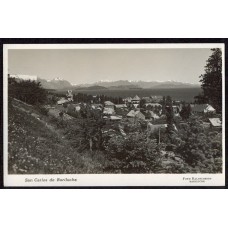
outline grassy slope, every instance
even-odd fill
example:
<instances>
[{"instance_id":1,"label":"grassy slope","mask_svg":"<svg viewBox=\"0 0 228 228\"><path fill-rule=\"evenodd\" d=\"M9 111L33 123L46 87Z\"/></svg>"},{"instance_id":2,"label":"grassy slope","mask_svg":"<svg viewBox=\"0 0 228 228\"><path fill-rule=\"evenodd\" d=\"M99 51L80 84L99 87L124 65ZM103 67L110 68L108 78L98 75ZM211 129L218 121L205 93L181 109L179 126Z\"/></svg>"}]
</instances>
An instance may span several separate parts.
<instances>
[{"instance_id":1,"label":"grassy slope","mask_svg":"<svg viewBox=\"0 0 228 228\"><path fill-rule=\"evenodd\" d=\"M18 108L21 104L17 103L17 107L9 106L9 125L8 129L9 135L9 146L8 150L9 166L8 168L9 174L55 174L62 173L60 174L69 173L98 173L102 172L101 164L97 161L96 155L91 156L88 151L81 154L79 154L76 149L72 147L71 143L60 134L58 130L55 131L51 128L46 127L44 123L38 120L33 116L27 112ZM33 111L31 107L28 107L29 112ZM23 104L23 109L27 108Z\"/></svg>"}]
</instances>

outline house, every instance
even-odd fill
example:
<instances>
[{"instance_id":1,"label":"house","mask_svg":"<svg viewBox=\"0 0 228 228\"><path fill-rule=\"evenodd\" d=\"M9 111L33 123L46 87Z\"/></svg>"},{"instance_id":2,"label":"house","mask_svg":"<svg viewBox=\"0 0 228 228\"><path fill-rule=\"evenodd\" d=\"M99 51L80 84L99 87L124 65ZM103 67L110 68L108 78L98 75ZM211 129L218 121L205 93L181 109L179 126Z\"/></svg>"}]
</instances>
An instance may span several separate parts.
<instances>
[{"instance_id":1,"label":"house","mask_svg":"<svg viewBox=\"0 0 228 228\"><path fill-rule=\"evenodd\" d=\"M67 94L66 94L68 102L69 101L73 101L73 94L72 90L68 90Z\"/></svg>"},{"instance_id":2,"label":"house","mask_svg":"<svg viewBox=\"0 0 228 228\"><path fill-rule=\"evenodd\" d=\"M125 104L118 104L114 106L118 109L122 109L127 108L127 105Z\"/></svg>"},{"instance_id":3,"label":"house","mask_svg":"<svg viewBox=\"0 0 228 228\"><path fill-rule=\"evenodd\" d=\"M104 104L105 107L108 108L112 108L114 111L115 105L115 104L110 101L105 101Z\"/></svg>"},{"instance_id":4,"label":"house","mask_svg":"<svg viewBox=\"0 0 228 228\"><path fill-rule=\"evenodd\" d=\"M122 100L126 103L131 103L132 102L132 98L130 97L128 97Z\"/></svg>"},{"instance_id":5,"label":"house","mask_svg":"<svg viewBox=\"0 0 228 228\"><path fill-rule=\"evenodd\" d=\"M68 102L68 100L63 97L61 99L57 101L58 106L59 105L63 105L63 104Z\"/></svg>"},{"instance_id":6,"label":"house","mask_svg":"<svg viewBox=\"0 0 228 228\"><path fill-rule=\"evenodd\" d=\"M164 99L163 98L162 96L151 96L152 102L160 102Z\"/></svg>"},{"instance_id":7,"label":"house","mask_svg":"<svg viewBox=\"0 0 228 228\"><path fill-rule=\"evenodd\" d=\"M157 130L164 128L162 129L167 128L167 124L153 124L149 122L148 121L147 127L147 131L151 133L154 133L155 131L159 131Z\"/></svg>"},{"instance_id":8,"label":"house","mask_svg":"<svg viewBox=\"0 0 228 228\"><path fill-rule=\"evenodd\" d=\"M131 102L134 104L139 104L141 99L136 95L132 100Z\"/></svg>"},{"instance_id":9,"label":"house","mask_svg":"<svg viewBox=\"0 0 228 228\"><path fill-rule=\"evenodd\" d=\"M215 113L216 110L210 105L208 104L197 104L193 106L192 107L192 112L195 113L199 113L197 114L202 113L202 114L209 113Z\"/></svg>"},{"instance_id":10,"label":"house","mask_svg":"<svg viewBox=\"0 0 228 228\"><path fill-rule=\"evenodd\" d=\"M113 108L109 108L105 107L103 111L103 114L106 115L114 115L115 113L114 109Z\"/></svg>"},{"instance_id":11,"label":"house","mask_svg":"<svg viewBox=\"0 0 228 228\"><path fill-rule=\"evenodd\" d=\"M111 115L110 117L110 121L120 121L122 118L122 116L115 116Z\"/></svg>"},{"instance_id":12,"label":"house","mask_svg":"<svg viewBox=\"0 0 228 228\"><path fill-rule=\"evenodd\" d=\"M153 100L149 97L142 97L142 100L145 100L146 103L151 103L152 101Z\"/></svg>"},{"instance_id":13,"label":"house","mask_svg":"<svg viewBox=\"0 0 228 228\"><path fill-rule=\"evenodd\" d=\"M222 123L220 119L221 118L209 118L210 124L212 128L222 128Z\"/></svg>"},{"instance_id":14,"label":"house","mask_svg":"<svg viewBox=\"0 0 228 228\"><path fill-rule=\"evenodd\" d=\"M103 106L100 104L93 104L91 105L92 109L95 109L102 110Z\"/></svg>"},{"instance_id":15,"label":"house","mask_svg":"<svg viewBox=\"0 0 228 228\"><path fill-rule=\"evenodd\" d=\"M128 108L116 108L115 112L117 116L118 115L123 116L125 117L129 112Z\"/></svg>"},{"instance_id":16,"label":"house","mask_svg":"<svg viewBox=\"0 0 228 228\"><path fill-rule=\"evenodd\" d=\"M140 119L145 120L145 115L139 111L137 111L131 110L127 115L127 117L131 119L131 118L134 119Z\"/></svg>"},{"instance_id":17,"label":"house","mask_svg":"<svg viewBox=\"0 0 228 228\"><path fill-rule=\"evenodd\" d=\"M154 108L156 107L159 108L157 107L161 108L162 108L162 105L158 103L149 103L145 104L146 107L150 106Z\"/></svg>"}]
</instances>

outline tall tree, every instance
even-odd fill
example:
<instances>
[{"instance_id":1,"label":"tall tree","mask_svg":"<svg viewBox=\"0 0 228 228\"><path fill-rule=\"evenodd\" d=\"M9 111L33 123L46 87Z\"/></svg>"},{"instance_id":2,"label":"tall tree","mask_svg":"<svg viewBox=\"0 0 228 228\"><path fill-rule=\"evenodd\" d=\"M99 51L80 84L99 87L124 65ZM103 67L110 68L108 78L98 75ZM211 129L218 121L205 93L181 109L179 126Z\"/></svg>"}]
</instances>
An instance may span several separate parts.
<instances>
[{"instance_id":1,"label":"tall tree","mask_svg":"<svg viewBox=\"0 0 228 228\"><path fill-rule=\"evenodd\" d=\"M200 76L201 80L199 81L203 84L201 84L201 88L203 89L203 97L210 103L215 107L218 112L221 112L222 108L222 53L221 49L217 48L215 49L211 49L212 53L212 54L207 61L207 63L205 67L205 73Z\"/></svg>"},{"instance_id":2,"label":"tall tree","mask_svg":"<svg viewBox=\"0 0 228 228\"><path fill-rule=\"evenodd\" d=\"M166 112L167 124L168 124L167 128L167 132L171 133L169 132L173 131L174 127L174 113L172 105L172 98L169 96L167 96L166 101Z\"/></svg>"}]
</instances>

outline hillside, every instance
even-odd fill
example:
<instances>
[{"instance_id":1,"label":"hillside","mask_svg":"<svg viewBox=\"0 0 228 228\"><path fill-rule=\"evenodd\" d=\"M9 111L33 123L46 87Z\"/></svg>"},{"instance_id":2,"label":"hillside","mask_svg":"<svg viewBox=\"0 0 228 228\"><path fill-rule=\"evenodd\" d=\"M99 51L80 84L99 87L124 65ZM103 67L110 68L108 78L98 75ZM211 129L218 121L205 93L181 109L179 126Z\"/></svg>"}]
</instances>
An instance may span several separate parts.
<instances>
[{"instance_id":1,"label":"hillside","mask_svg":"<svg viewBox=\"0 0 228 228\"><path fill-rule=\"evenodd\" d=\"M9 104L9 128L8 126L9 134L8 154L9 162L9 174L55 174L62 173L60 174L69 173L97 173L101 172L99 163L96 159L96 156L93 156L93 161L90 153L88 152L83 153L83 156L74 148L71 140L66 137L67 129L67 123L64 130L58 127L58 122L53 121L51 117L42 115L35 107L26 105L14 100Z\"/></svg>"}]
</instances>

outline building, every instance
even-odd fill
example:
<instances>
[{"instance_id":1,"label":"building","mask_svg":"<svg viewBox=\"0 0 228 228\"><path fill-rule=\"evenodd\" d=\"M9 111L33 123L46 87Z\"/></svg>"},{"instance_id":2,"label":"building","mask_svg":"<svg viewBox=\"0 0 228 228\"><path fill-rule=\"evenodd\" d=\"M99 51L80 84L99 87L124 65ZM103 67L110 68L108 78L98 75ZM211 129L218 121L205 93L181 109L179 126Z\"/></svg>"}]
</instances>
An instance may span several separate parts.
<instances>
[{"instance_id":1,"label":"building","mask_svg":"<svg viewBox=\"0 0 228 228\"><path fill-rule=\"evenodd\" d=\"M115 104L110 101L105 101L104 104L105 108L112 108L114 111L115 105Z\"/></svg>"},{"instance_id":2,"label":"building","mask_svg":"<svg viewBox=\"0 0 228 228\"><path fill-rule=\"evenodd\" d=\"M145 104L146 107L150 106L154 108L162 108L162 105L158 103L149 103Z\"/></svg>"},{"instance_id":3,"label":"building","mask_svg":"<svg viewBox=\"0 0 228 228\"><path fill-rule=\"evenodd\" d=\"M151 96L152 102L157 103L157 102L161 102L163 99L163 97L161 96Z\"/></svg>"},{"instance_id":4,"label":"building","mask_svg":"<svg viewBox=\"0 0 228 228\"><path fill-rule=\"evenodd\" d=\"M130 97L128 97L122 100L126 103L131 103L132 102L132 98Z\"/></svg>"},{"instance_id":5,"label":"building","mask_svg":"<svg viewBox=\"0 0 228 228\"><path fill-rule=\"evenodd\" d=\"M136 95L134 98L133 97L131 102L134 104L139 104L141 99Z\"/></svg>"},{"instance_id":6,"label":"building","mask_svg":"<svg viewBox=\"0 0 228 228\"><path fill-rule=\"evenodd\" d=\"M68 90L67 94L66 94L68 102L69 101L73 101L73 94L72 90Z\"/></svg>"},{"instance_id":7,"label":"building","mask_svg":"<svg viewBox=\"0 0 228 228\"><path fill-rule=\"evenodd\" d=\"M159 129L162 129L167 128L167 124L153 124L149 122L148 121L147 127L147 131L151 133L153 133L157 131L159 131Z\"/></svg>"},{"instance_id":8,"label":"building","mask_svg":"<svg viewBox=\"0 0 228 228\"><path fill-rule=\"evenodd\" d=\"M63 97L61 99L57 101L58 106L59 105L63 105L65 103L70 102L68 100Z\"/></svg>"},{"instance_id":9,"label":"building","mask_svg":"<svg viewBox=\"0 0 228 228\"><path fill-rule=\"evenodd\" d=\"M105 107L103 111L103 114L106 115L114 115L115 113L114 109L113 108L109 108Z\"/></svg>"},{"instance_id":10,"label":"building","mask_svg":"<svg viewBox=\"0 0 228 228\"><path fill-rule=\"evenodd\" d=\"M118 121L122 120L122 116L115 116L111 115L110 117L110 121Z\"/></svg>"},{"instance_id":11,"label":"building","mask_svg":"<svg viewBox=\"0 0 228 228\"><path fill-rule=\"evenodd\" d=\"M134 119L140 119L145 120L145 116L142 112L138 111L131 110L127 115L127 117L131 119L131 118Z\"/></svg>"},{"instance_id":12,"label":"building","mask_svg":"<svg viewBox=\"0 0 228 228\"><path fill-rule=\"evenodd\" d=\"M192 112L196 114L200 114L201 112L201 114L210 113L215 113L216 111L211 105L207 104L197 104L193 106L192 107Z\"/></svg>"},{"instance_id":13,"label":"building","mask_svg":"<svg viewBox=\"0 0 228 228\"><path fill-rule=\"evenodd\" d=\"M152 101L153 100L149 97L142 97L142 100L145 100L146 103L151 103Z\"/></svg>"},{"instance_id":14,"label":"building","mask_svg":"<svg viewBox=\"0 0 228 228\"><path fill-rule=\"evenodd\" d=\"M102 110L103 106L100 104L93 104L91 105L92 109L95 109Z\"/></svg>"},{"instance_id":15,"label":"building","mask_svg":"<svg viewBox=\"0 0 228 228\"><path fill-rule=\"evenodd\" d=\"M127 108L127 105L125 104L118 104L114 106L118 109L122 109Z\"/></svg>"},{"instance_id":16,"label":"building","mask_svg":"<svg viewBox=\"0 0 228 228\"><path fill-rule=\"evenodd\" d=\"M221 122L220 118L209 118L211 128L218 128L216 129L222 128L222 120Z\"/></svg>"}]
</instances>

